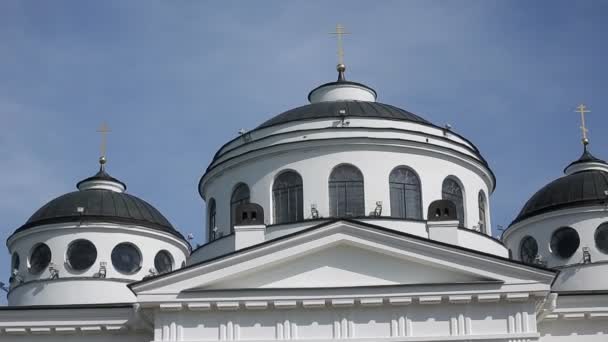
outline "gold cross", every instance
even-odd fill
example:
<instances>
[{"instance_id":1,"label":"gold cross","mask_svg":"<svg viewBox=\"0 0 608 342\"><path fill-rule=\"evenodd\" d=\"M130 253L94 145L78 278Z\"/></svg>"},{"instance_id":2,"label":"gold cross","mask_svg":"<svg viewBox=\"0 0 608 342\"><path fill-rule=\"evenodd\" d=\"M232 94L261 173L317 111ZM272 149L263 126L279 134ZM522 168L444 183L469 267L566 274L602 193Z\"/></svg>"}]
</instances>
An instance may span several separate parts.
<instances>
[{"instance_id":1,"label":"gold cross","mask_svg":"<svg viewBox=\"0 0 608 342\"><path fill-rule=\"evenodd\" d=\"M342 24L337 24L335 32L331 32L329 33L337 36L337 45L338 63L340 64L344 64L344 55L343 44L342 40L344 35L346 34L350 34L350 32L346 32L344 26L340 25Z\"/></svg>"},{"instance_id":2,"label":"gold cross","mask_svg":"<svg viewBox=\"0 0 608 342\"><path fill-rule=\"evenodd\" d=\"M102 137L100 149L101 151L101 157L103 158L107 157L106 156L107 134L111 131L105 122L104 122L97 131L97 132L101 133L101 137Z\"/></svg>"},{"instance_id":3,"label":"gold cross","mask_svg":"<svg viewBox=\"0 0 608 342\"><path fill-rule=\"evenodd\" d=\"M582 141L584 145L587 145L589 142L587 135L588 129L586 128L585 119L585 114L591 112L590 110L587 110L587 108L584 104L580 104L577 108L576 112L580 113L581 117L581 126L580 126L582 133L582 137L583 135Z\"/></svg>"}]
</instances>

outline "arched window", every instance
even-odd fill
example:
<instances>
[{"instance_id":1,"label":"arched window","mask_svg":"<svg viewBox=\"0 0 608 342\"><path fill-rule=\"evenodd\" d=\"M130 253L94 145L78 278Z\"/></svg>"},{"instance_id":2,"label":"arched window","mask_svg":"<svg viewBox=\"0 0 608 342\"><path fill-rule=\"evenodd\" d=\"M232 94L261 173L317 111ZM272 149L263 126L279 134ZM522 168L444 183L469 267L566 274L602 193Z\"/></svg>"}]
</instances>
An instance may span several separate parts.
<instances>
[{"instance_id":1,"label":"arched window","mask_svg":"<svg viewBox=\"0 0 608 342\"><path fill-rule=\"evenodd\" d=\"M480 231L485 233L487 228L486 225L487 220L486 211L487 203L485 193L481 190L480 189L478 196L479 219L479 229Z\"/></svg>"},{"instance_id":2,"label":"arched window","mask_svg":"<svg viewBox=\"0 0 608 342\"><path fill-rule=\"evenodd\" d=\"M353 217L365 215L364 196L364 183L362 173L354 166L345 164L336 167L329 176L329 198L330 216L335 217Z\"/></svg>"},{"instance_id":3,"label":"arched window","mask_svg":"<svg viewBox=\"0 0 608 342\"><path fill-rule=\"evenodd\" d=\"M303 220L303 184L301 176L297 173L293 171L288 171L280 174L275 180L273 186L274 221L275 224L294 222Z\"/></svg>"},{"instance_id":4,"label":"arched window","mask_svg":"<svg viewBox=\"0 0 608 342\"><path fill-rule=\"evenodd\" d=\"M459 223L462 227L464 224L464 205L463 192L461 187L457 181L451 178L447 178L443 181L442 188L442 199L451 201L455 204L457 212Z\"/></svg>"},{"instance_id":5,"label":"arched window","mask_svg":"<svg viewBox=\"0 0 608 342\"><path fill-rule=\"evenodd\" d=\"M250 203L250 193L249 188L245 183L240 183L233 191L231 198L230 206L231 210L231 231L233 231L234 224L236 215L236 208L241 204Z\"/></svg>"},{"instance_id":6,"label":"arched window","mask_svg":"<svg viewBox=\"0 0 608 342\"><path fill-rule=\"evenodd\" d=\"M215 201L212 197L209 201L208 208L208 220L207 218L208 226L208 241L212 241L216 239L217 238L215 229L216 227L216 203Z\"/></svg>"},{"instance_id":7,"label":"arched window","mask_svg":"<svg viewBox=\"0 0 608 342\"><path fill-rule=\"evenodd\" d=\"M413 170L406 167L398 167L393 170L389 176L391 215L393 217L411 219L422 219L421 192L420 180Z\"/></svg>"}]
</instances>

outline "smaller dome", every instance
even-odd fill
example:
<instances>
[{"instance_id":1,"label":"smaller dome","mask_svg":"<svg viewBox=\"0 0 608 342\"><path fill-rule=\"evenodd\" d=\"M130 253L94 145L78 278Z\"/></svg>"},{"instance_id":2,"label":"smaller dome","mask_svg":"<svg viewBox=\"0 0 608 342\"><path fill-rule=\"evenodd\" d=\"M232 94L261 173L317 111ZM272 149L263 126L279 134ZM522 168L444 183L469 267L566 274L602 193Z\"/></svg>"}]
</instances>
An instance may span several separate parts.
<instances>
[{"instance_id":1,"label":"smaller dome","mask_svg":"<svg viewBox=\"0 0 608 342\"><path fill-rule=\"evenodd\" d=\"M183 237L159 211L147 202L135 196L125 193L126 185L108 174L102 166L97 174L81 181L77 185L79 190L62 195L50 201L35 212L24 225L17 229L15 233L34 227L46 224L70 222L79 222L84 220L93 221L103 221L117 223L132 224L169 233L183 239Z\"/></svg>"},{"instance_id":2,"label":"smaller dome","mask_svg":"<svg viewBox=\"0 0 608 342\"><path fill-rule=\"evenodd\" d=\"M608 200L606 193L608 190L608 173L600 170L587 170L567 175L551 182L534 194L526 203L516 218L511 224L512 225L522 220L538 215L552 211L576 207L600 204L605 204Z\"/></svg>"}]
</instances>

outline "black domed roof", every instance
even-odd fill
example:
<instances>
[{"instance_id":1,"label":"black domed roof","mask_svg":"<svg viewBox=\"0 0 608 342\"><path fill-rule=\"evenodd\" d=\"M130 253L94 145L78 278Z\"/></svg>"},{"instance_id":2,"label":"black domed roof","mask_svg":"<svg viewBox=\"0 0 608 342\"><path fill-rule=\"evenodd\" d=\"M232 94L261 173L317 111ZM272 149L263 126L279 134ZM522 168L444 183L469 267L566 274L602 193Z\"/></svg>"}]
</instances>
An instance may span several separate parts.
<instances>
[{"instance_id":1,"label":"black domed roof","mask_svg":"<svg viewBox=\"0 0 608 342\"><path fill-rule=\"evenodd\" d=\"M394 106L377 102L372 102L348 100L349 101L330 101L313 103L292 109L282 113L261 124L257 129L268 127L289 122L330 118L340 119L344 117L356 117L379 118L393 120L398 120L416 122L426 124L431 124L431 123L417 115Z\"/></svg>"},{"instance_id":2,"label":"black domed roof","mask_svg":"<svg viewBox=\"0 0 608 342\"><path fill-rule=\"evenodd\" d=\"M552 211L575 207L606 203L608 198L605 192L608 191L608 173L600 170L587 170L568 175L560 178L548 184L533 195L526 203L517 217L511 224L511 225L524 219L544 213Z\"/></svg>"},{"instance_id":3,"label":"black domed roof","mask_svg":"<svg viewBox=\"0 0 608 342\"><path fill-rule=\"evenodd\" d=\"M102 168L97 174L78 183L80 190L68 193L53 199L35 212L15 233L37 226L48 224L68 222L97 221L130 224L136 225L169 233L183 239L183 237L159 211L147 202L135 196L123 192L100 188L81 187L85 182L100 181L110 181L121 185L126 188L125 184L107 174Z\"/></svg>"}]
</instances>

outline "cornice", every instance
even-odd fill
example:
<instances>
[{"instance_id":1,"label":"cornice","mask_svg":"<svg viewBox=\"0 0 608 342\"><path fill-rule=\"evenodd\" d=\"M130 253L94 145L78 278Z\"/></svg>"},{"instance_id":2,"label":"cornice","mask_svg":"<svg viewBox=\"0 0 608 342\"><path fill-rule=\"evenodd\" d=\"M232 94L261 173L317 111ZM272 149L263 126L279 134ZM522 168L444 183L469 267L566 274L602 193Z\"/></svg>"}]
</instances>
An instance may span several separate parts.
<instances>
[{"instance_id":1,"label":"cornice","mask_svg":"<svg viewBox=\"0 0 608 342\"><path fill-rule=\"evenodd\" d=\"M203 186L224 170L236 167L250 160L255 160L263 156L269 156L281 153L314 148L321 146L325 148L329 146L344 146L350 143L354 146L365 144L369 146L378 146L398 148L406 148L444 156L461 162L470 167L488 180L488 187L493 191L496 186L496 179L494 174L485 161L483 160L448 147L412 140L406 139L367 137L341 137L337 138L310 139L301 141L296 141L276 144L247 151L235 156L226 159L212 165L199 180L199 194L205 200Z\"/></svg>"}]
</instances>

